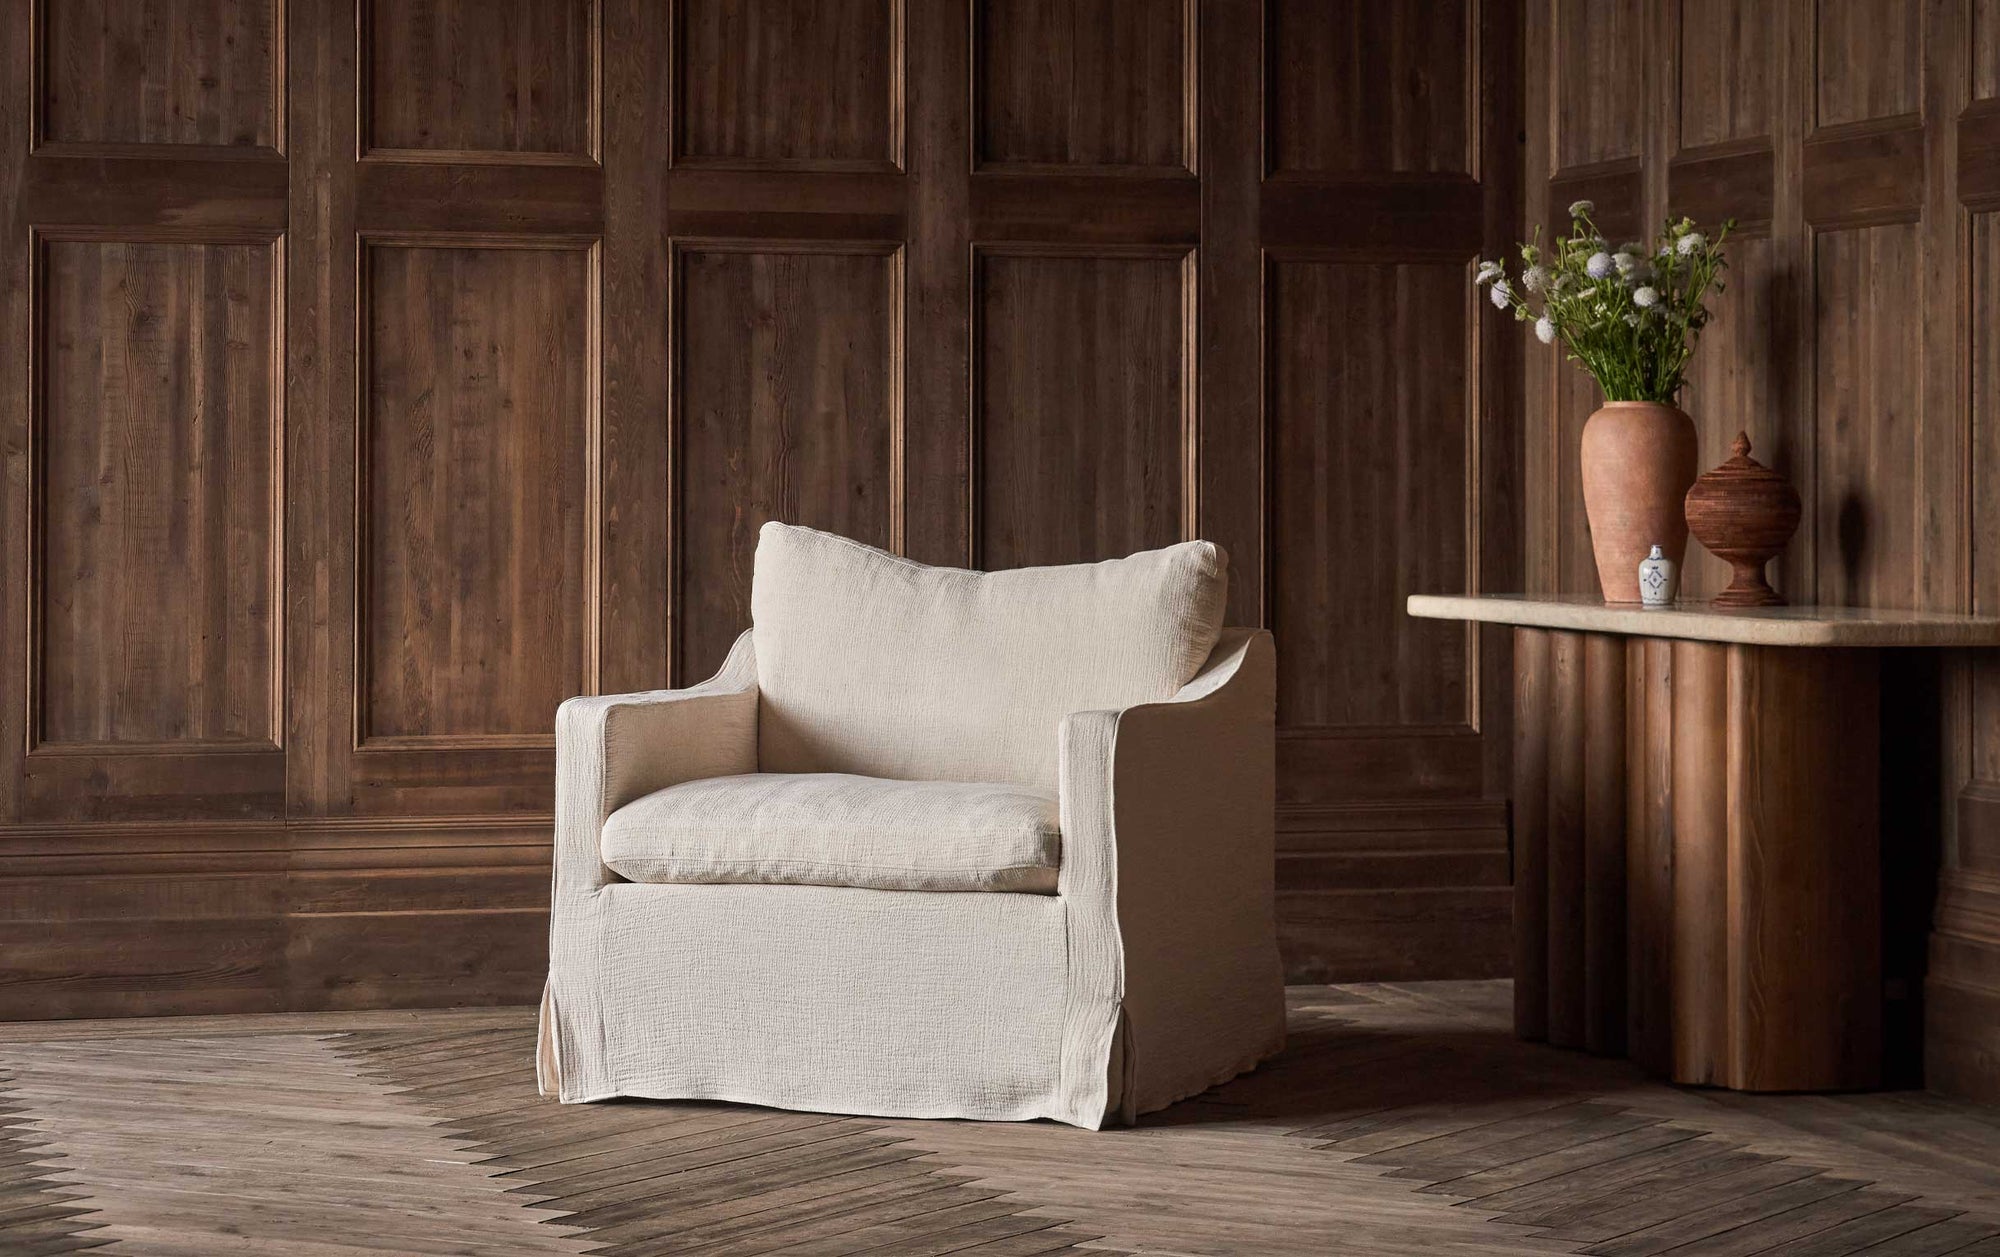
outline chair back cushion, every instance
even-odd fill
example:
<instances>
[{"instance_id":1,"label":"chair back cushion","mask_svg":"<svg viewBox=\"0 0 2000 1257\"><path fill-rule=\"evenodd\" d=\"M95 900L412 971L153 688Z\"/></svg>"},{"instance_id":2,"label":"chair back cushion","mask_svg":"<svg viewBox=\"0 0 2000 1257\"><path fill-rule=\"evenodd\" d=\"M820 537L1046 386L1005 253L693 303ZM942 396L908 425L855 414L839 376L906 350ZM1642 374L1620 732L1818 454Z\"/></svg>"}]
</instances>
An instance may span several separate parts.
<instances>
[{"instance_id":1,"label":"chair back cushion","mask_svg":"<svg viewBox=\"0 0 2000 1257\"><path fill-rule=\"evenodd\" d=\"M760 533L753 578L752 611L759 690L759 768L763 772L852 774L913 780L1002 782L1055 792L1059 725L1073 711L1120 708L1167 699L1201 668L1221 633L1226 587L1226 557L1219 546L1200 540L1101 563L983 572L925 566L833 534L769 522Z\"/></svg>"}]
</instances>

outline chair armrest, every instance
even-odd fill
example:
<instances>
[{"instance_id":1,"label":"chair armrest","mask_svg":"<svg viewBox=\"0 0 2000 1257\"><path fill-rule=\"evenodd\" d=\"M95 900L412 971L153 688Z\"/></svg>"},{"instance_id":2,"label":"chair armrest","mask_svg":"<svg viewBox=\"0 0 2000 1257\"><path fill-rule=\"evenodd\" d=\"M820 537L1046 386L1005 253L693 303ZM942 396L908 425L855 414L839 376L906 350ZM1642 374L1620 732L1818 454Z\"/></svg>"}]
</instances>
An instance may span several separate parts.
<instances>
[{"instance_id":1,"label":"chair armrest","mask_svg":"<svg viewBox=\"0 0 2000 1257\"><path fill-rule=\"evenodd\" d=\"M1060 783L1064 856L1059 894L1087 895L1099 890L1125 897L1153 890L1199 889L1203 881L1186 879L1253 867L1266 886L1272 880L1275 779L1275 659L1271 635L1263 630L1227 629L1201 671L1169 700L1117 710L1078 712L1065 719L1060 732Z\"/></svg>"},{"instance_id":2,"label":"chair armrest","mask_svg":"<svg viewBox=\"0 0 2000 1257\"><path fill-rule=\"evenodd\" d=\"M604 820L619 807L643 795L692 779L756 772L758 696L752 634L747 630L736 641L720 670L709 680L685 689L571 698L560 705L556 718L555 898L593 891L615 879L601 862L600 835Z\"/></svg>"},{"instance_id":3,"label":"chair armrest","mask_svg":"<svg viewBox=\"0 0 2000 1257\"><path fill-rule=\"evenodd\" d=\"M1263 630L1228 629L1200 673L1170 700L1118 710L1075 713L1063 722L1060 738L1060 796L1063 855L1058 888L1072 922L1072 997L1114 1000L1126 1018L1127 1052L1139 1051L1147 1076L1134 1082L1129 1065L1124 1097L1110 1096L1112 1108L1153 1107L1217 1081L1213 1076L1191 1076L1172 1058L1213 1059L1225 1049L1195 1046L1230 1043L1261 1026L1266 1047L1283 1038L1282 988L1274 926L1275 654L1271 635Z\"/></svg>"}]
</instances>

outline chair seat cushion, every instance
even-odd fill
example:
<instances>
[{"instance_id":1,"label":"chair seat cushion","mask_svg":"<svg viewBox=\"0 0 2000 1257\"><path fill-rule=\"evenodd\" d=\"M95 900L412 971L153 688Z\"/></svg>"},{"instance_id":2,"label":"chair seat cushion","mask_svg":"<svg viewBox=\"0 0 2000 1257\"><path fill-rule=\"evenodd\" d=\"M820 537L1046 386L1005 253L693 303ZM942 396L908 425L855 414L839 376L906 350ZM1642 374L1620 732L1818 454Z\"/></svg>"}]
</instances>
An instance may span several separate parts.
<instances>
[{"instance_id":1,"label":"chair seat cushion","mask_svg":"<svg viewBox=\"0 0 2000 1257\"><path fill-rule=\"evenodd\" d=\"M1057 799L1027 788L1000 784L898 780L829 773L760 773L694 780L643 796L612 813L602 828L601 856L606 866L629 881L647 883L762 883L927 891L1055 892L1061 856Z\"/></svg>"}]
</instances>

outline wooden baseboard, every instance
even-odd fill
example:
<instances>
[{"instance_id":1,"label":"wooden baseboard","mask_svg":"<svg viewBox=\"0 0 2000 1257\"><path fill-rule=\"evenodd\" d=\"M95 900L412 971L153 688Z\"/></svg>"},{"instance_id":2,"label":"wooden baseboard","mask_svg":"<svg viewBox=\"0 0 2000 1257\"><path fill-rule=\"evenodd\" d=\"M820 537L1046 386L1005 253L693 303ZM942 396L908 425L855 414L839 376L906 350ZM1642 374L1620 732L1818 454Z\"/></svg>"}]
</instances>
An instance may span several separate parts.
<instances>
[{"instance_id":1,"label":"wooden baseboard","mask_svg":"<svg viewBox=\"0 0 2000 1257\"><path fill-rule=\"evenodd\" d=\"M1962 870L1946 872L1939 895L1935 927L1930 940L1930 967L1925 983L1925 1082L1932 1090L1989 1103L2000 1103L2000 877Z\"/></svg>"},{"instance_id":2,"label":"wooden baseboard","mask_svg":"<svg viewBox=\"0 0 2000 1257\"><path fill-rule=\"evenodd\" d=\"M1280 807L1278 826L1278 923L1287 981L1301 983L1505 977L1509 973L1512 909L1507 807L1501 799L1346 806Z\"/></svg>"},{"instance_id":3,"label":"wooden baseboard","mask_svg":"<svg viewBox=\"0 0 2000 1257\"><path fill-rule=\"evenodd\" d=\"M0 1020L503 1004L536 1000L545 970L551 821L546 817L447 817L416 820L321 818L294 822L158 822L0 827ZM1279 816L1278 913L1288 981L1307 982L1505 977L1511 919L1505 803L1474 801L1285 808Z\"/></svg>"},{"instance_id":4,"label":"wooden baseboard","mask_svg":"<svg viewBox=\"0 0 2000 1257\"><path fill-rule=\"evenodd\" d=\"M507 1004L537 999L545 971L551 823L547 817L457 817L394 822L340 817L297 822L149 823L0 827L0 1020Z\"/></svg>"}]
</instances>

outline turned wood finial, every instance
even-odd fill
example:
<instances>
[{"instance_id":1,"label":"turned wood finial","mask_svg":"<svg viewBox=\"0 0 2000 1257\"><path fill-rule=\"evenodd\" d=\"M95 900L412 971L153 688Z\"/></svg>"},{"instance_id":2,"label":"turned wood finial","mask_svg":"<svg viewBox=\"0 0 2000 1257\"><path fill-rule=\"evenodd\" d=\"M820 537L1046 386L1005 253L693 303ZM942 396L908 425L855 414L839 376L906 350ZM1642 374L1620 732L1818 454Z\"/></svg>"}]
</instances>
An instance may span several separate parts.
<instances>
[{"instance_id":1,"label":"turned wood finial","mask_svg":"<svg viewBox=\"0 0 2000 1257\"><path fill-rule=\"evenodd\" d=\"M1699 477L1683 503L1689 531L1703 546L1732 565L1732 581L1712 601L1717 607L1745 607L1781 605L1786 601L1771 588L1763 575L1766 562L1783 549L1797 527L1802 514L1799 494L1783 477L1750 457L1751 444L1746 432L1739 432L1732 445L1732 458Z\"/></svg>"}]
</instances>

